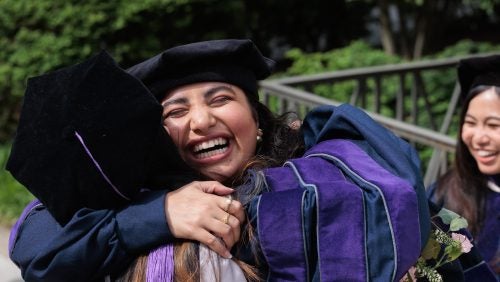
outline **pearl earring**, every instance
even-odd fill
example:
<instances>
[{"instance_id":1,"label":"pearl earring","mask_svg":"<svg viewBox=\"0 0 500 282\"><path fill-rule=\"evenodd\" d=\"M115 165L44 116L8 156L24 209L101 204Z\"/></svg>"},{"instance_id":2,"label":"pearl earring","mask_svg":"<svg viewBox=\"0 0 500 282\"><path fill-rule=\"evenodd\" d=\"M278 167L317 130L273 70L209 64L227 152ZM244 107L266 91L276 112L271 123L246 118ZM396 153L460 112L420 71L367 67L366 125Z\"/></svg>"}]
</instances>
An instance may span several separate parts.
<instances>
[{"instance_id":1,"label":"pearl earring","mask_svg":"<svg viewBox=\"0 0 500 282\"><path fill-rule=\"evenodd\" d=\"M262 137L263 133L262 129L259 128L257 131L257 136L256 138L258 143L262 142Z\"/></svg>"}]
</instances>

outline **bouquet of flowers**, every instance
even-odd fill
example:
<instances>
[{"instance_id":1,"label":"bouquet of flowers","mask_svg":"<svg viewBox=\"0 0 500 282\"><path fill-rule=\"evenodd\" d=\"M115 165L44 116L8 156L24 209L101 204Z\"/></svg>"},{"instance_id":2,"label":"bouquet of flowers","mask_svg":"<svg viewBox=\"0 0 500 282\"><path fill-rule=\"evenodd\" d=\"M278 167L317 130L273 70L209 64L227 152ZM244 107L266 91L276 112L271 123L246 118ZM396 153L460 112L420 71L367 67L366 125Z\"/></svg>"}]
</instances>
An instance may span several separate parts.
<instances>
[{"instance_id":1,"label":"bouquet of flowers","mask_svg":"<svg viewBox=\"0 0 500 282\"><path fill-rule=\"evenodd\" d=\"M441 209L439 213L432 218L432 230L428 241L415 265L411 267L405 276L401 280L401 282L412 282L417 281L421 278L425 278L430 282L441 282L443 280L437 269L445 264L456 260L461 254L469 252L473 246L469 240L465 235L458 233L459 230L467 227L467 221L459 215L447 209Z\"/></svg>"}]
</instances>

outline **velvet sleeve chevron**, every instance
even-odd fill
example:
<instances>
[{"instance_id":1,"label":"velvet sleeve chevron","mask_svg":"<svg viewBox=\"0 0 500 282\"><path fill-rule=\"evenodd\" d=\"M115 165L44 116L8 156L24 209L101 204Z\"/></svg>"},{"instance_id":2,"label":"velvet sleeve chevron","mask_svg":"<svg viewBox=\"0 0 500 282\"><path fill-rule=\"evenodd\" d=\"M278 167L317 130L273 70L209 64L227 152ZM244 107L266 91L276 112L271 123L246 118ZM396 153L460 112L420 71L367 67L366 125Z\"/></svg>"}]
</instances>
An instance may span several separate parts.
<instances>
[{"instance_id":1,"label":"velvet sleeve chevron","mask_svg":"<svg viewBox=\"0 0 500 282\"><path fill-rule=\"evenodd\" d=\"M348 105L337 107L325 106L312 111L304 121L304 131L308 150L303 157L290 160L282 167L265 170L267 191L254 200L256 208L251 210L256 218L256 227L261 249L269 268L268 280L275 281L398 281L417 260L428 236L430 221L429 212L415 152L408 144L375 122L360 110Z\"/></svg>"}]
</instances>

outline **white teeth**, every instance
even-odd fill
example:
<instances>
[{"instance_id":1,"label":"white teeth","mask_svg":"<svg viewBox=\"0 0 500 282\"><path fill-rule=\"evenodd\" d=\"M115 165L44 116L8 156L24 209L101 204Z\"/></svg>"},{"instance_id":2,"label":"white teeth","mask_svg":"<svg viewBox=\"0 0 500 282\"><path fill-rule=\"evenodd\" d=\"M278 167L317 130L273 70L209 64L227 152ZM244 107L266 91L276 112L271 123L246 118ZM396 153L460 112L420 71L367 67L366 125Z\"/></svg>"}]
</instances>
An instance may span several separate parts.
<instances>
[{"instance_id":1,"label":"white teeth","mask_svg":"<svg viewBox=\"0 0 500 282\"><path fill-rule=\"evenodd\" d=\"M477 151L477 154L482 157L486 157L492 155L494 155L494 152L486 151L482 150L478 150L480 151Z\"/></svg>"},{"instance_id":2,"label":"white teeth","mask_svg":"<svg viewBox=\"0 0 500 282\"><path fill-rule=\"evenodd\" d=\"M212 148L215 146L219 145L223 145L227 144L228 141L225 139L221 137L218 138L203 142L194 146L194 151L195 153L206 149ZM202 155L206 153L203 153L199 155ZM219 150L214 150L217 151Z\"/></svg>"},{"instance_id":3,"label":"white teeth","mask_svg":"<svg viewBox=\"0 0 500 282\"><path fill-rule=\"evenodd\" d=\"M224 153L227 149L227 147L223 148L222 148L206 152L201 153L196 155L196 157L197 159L201 159L213 156L219 154Z\"/></svg>"}]
</instances>

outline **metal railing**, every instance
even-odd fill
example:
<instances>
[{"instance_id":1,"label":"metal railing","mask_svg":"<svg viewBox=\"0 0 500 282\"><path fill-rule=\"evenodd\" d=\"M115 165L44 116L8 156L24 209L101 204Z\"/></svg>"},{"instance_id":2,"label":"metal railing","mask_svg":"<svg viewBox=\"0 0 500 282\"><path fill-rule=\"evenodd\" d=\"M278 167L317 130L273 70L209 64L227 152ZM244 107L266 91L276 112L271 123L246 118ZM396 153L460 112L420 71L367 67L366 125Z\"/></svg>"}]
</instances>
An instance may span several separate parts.
<instances>
[{"instance_id":1,"label":"metal railing","mask_svg":"<svg viewBox=\"0 0 500 282\"><path fill-rule=\"evenodd\" d=\"M262 101L267 105L275 109L279 113L294 111L302 116L313 107L326 104L337 105L341 103L350 103L363 109L375 120L391 130L397 135L405 139L410 143L432 148L432 155L425 165L424 180L425 185L429 185L448 169L451 156L454 152L456 139L447 135L453 117L456 113L459 95L459 86L455 83L454 89L450 89L449 101L445 116L436 117L431 109L431 104L424 80L422 78L423 74L429 71L444 71L456 68L458 61L463 58L490 55L488 54L477 54L469 56L445 59L353 69L309 75L305 75L261 81ZM331 85L346 81L355 82L355 87L348 101L338 101L319 96L313 92L314 86L327 84ZM384 106L382 96L390 93L382 93L382 85L385 80L393 79L397 77L397 90L392 101L394 116L383 115L381 110ZM429 125L424 126L417 124L420 115L425 115ZM373 87L366 87L369 81Z\"/></svg>"}]
</instances>

